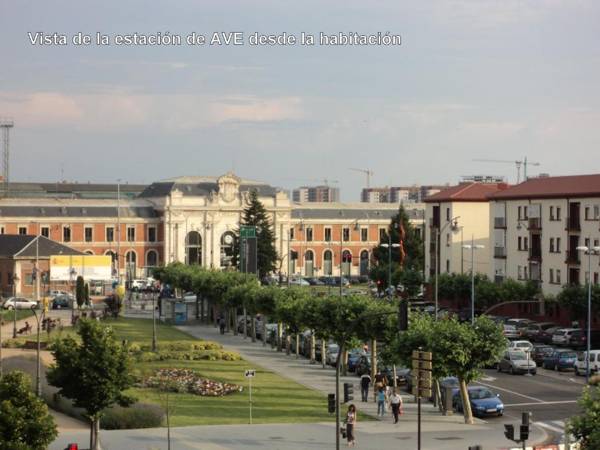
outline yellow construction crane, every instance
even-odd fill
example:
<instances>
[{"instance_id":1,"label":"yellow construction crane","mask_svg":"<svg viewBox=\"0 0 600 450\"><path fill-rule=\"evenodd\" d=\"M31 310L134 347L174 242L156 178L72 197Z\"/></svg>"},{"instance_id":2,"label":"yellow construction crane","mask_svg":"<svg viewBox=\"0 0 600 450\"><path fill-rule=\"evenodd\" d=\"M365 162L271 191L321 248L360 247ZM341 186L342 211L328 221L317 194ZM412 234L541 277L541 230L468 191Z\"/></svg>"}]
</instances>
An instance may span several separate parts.
<instances>
[{"instance_id":1,"label":"yellow construction crane","mask_svg":"<svg viewBox=\"0 0 600 450\"><path fill-rule=\"evenodd\" d=\"M523 168L523 178L525 182L527 179L527 166L540 166L540 162L532 162L527 160L527 156L522 160L505 160L483 159L473 159L473 161L482 162L502 163L506 163L515 164L517 169L517 184L520 182L521 165Z\"/></svg>"},{"instance_id":2,"label":"yellow construction crane","mask_svg":"<svg viewBox=\"0 0 600 450\"><path fill-rule=\"evenodd\" d=\"M369 169L349 168L349 170L351 170L363 173L366 175L366 187L369 188L370 188L370 177L374 175L374 172Z\"/></svg>"}]
</instances>

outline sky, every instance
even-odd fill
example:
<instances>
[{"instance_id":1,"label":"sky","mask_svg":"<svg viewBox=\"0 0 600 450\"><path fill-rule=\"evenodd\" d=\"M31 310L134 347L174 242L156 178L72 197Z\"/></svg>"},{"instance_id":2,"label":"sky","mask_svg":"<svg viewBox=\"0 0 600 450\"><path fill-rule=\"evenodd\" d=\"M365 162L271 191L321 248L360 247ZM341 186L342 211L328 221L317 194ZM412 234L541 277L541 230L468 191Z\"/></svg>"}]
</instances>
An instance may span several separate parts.
<instances>
[{"instance_id":1,"label":"sky","mask_svg":"<svg viewBox=\"0 0 600 450\"><path fill-rule=\"evenodd\" d=\"M462 175L485 174L503 176L515 183L517 171L513 163L478 162L473 159L520 160L525 157L540 166L529 166L528 175L599 173L600 113L600 3L596 0L307 0L233 0L216 2L184 0L105 0L101 2L0 0L0 117L11 117L16 124L11 131L11 181L73 181L146 183L184 175L217 176L232 170L240 176L287 188L327 181L340 188L343 201L357 201L366 176L349 168L372 169L371 186L456 183ZM254 33L287 35L389 32L402 38L399 46L250 46L247 39ZM136 32L143 34L167 33L183 36L181 46L116 46L114 36ZM187 45L184 38L192 32L210 37L216 32L243 32L244 45ZM28 33L66 34L69 45L32 45ZM95 43L75 47L69 39L80 32L91 36ZM109 36L112 45L95 45L96 32Z\"/></svg>"}]
</instances>

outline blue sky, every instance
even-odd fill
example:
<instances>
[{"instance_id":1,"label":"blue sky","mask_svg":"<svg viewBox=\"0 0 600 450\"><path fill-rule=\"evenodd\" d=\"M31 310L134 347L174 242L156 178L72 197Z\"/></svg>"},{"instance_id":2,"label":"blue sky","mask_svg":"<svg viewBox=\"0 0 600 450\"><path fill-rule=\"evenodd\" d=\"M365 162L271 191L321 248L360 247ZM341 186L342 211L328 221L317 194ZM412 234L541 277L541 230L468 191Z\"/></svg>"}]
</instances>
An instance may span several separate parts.
<instances>
[{"instance_id":1,"label":"blue sky","mask_svg":"<svg viewBox=\"0 0 600 450\"><path fill-rule=\"evenodd\" d=\"M554 175L599 172L600 107L600 2L583 0L295 1L106 1L98 3L67 1L0 1L0 116L13 116L11 179L55 181L63 172L66 180L110 182L120 178L135 182L148 182L180 175L218 175L232 169L240 175L288 188L322 179L339 180L343 200L357 200L365 178L348 167L366 167L374 171L373 185L456 182L460 176L481 173L516 177L516 169L510 164L477 163L474 158L517 160L525 156L542 165L530 168L530 173L546 172ZM387 32L403 35L401 47L232 47L117 47L31 46L28 31L96 34L168 32L185 36L193 31L208 35L216 31L279 33Z\"/></svg>"}]
</instances>

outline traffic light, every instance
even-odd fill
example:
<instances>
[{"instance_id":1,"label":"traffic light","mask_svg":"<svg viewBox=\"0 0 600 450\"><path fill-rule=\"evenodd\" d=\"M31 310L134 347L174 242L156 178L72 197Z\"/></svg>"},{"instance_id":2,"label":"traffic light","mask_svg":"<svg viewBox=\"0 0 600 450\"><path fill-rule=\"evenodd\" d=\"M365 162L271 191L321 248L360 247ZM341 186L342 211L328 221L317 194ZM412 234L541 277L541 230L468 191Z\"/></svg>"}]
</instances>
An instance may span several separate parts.
<instances>
[{"instance_id":1,"label":"traffic light","mask_svg":"<svg viewBox=\"0 0 600 450\"><path fill-rule=\"evenodd\" d=\"M529 436L530 414L529 412L523 412L522 415L522 423L520 426L520 441L524 441L528 440Z\"/></svg>"},{"instance_id":2,"label":"traffic light","mask_svg":"<svg viewBox=\"0 0 600 450\"><path fill-rule=\"evenodd\" d=\"M344 383L344 403L347 403L353 400L353 385L350 383Z\"/></svg>"},{"instance_id":3,"label":"traffic light","mask_svg":"<svg viewBox=\"0 0 600 450\"><path fill-rule=\"evenodd\" d=\"M398 318L398 327L399 331L406 331L408 328L408 305L407 301L403 300L402 299L399 303Z\"/></svg>"},{"instance_id":4,"label":"traffic light","mask_svg":"<svg viewBox=\"0 0 600 450\"><path fill-rule=\"evenodd\" d=\"M331 413L335 413L336 409L336 407L335 394L331 393L332 394L328 394L328 412Z\"/></svg>"},{"instance_id":5,"label":"traffic light","mask_svg":"<svg viewBox=\"0 0 600 450\"><path fill-rule=\"evenodd\" d=\"M504 434L506 438L512 441L515 441L514 434L514 425L510 424L505 424L504 427L505 427L505 431Z\"/></svg>"}]
</instances>

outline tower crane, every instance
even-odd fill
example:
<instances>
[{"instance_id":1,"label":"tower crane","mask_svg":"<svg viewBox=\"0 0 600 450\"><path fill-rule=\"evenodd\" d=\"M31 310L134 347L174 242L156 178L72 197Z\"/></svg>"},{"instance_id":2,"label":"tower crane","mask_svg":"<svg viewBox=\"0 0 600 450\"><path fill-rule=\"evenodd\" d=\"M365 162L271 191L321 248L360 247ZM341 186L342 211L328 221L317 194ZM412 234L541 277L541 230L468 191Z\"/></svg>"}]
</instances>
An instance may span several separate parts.
<instances>
[{"instance_id":1,"label":"tower crane","mask_svg":"<svg viewBox=\"0 0 600 450\"><path fill-rule=\"evenodd\" d=\"M523 167L523 178L525 182L527 179L527 166L540 166L539 162L528 161L527 156L522 160L505 160L483 159L473 159L473 161L482 162L500 163L504 163L515 164L517 169L517 184L520 183L520 179L521 167Z\"/></svg>"},{"instance_id":2,"label":"tower crane","mask_svg":"<svg viewBox=\"0 0 600 450\"><path fill-rule=\"evenodd\" d=\"M366 187L369 188L370 188L370 177L374 175L374 172L369 169L351 168L348 169L351 170L363 173L366 175Z\"/></svg>"}]
</instances>

